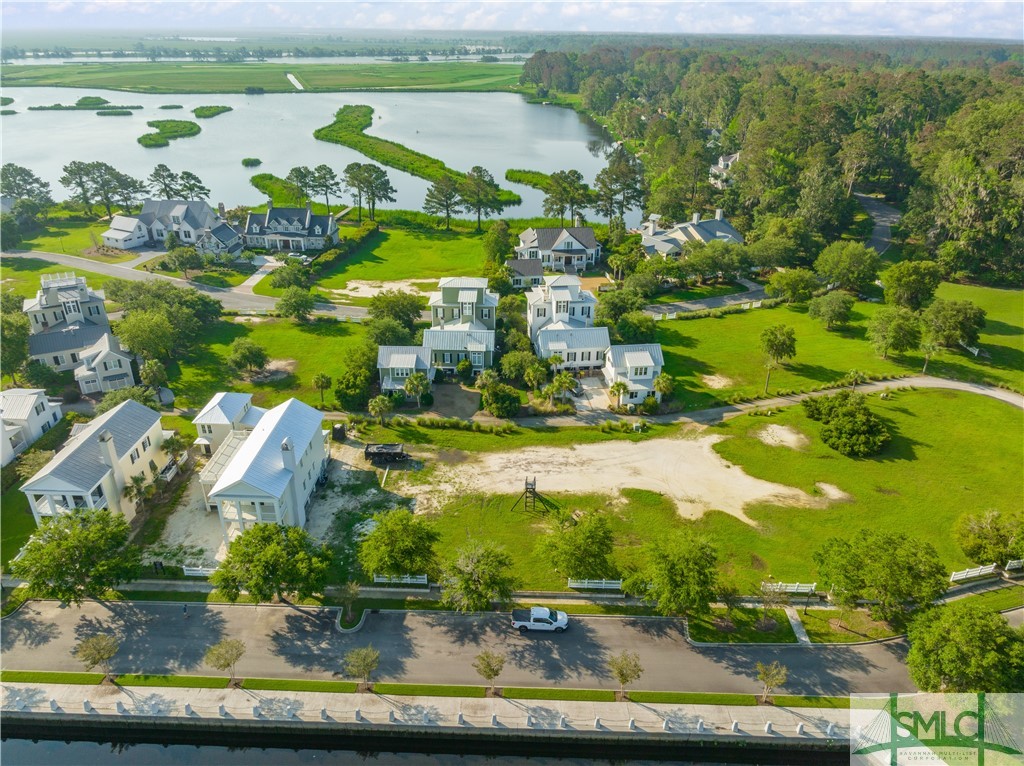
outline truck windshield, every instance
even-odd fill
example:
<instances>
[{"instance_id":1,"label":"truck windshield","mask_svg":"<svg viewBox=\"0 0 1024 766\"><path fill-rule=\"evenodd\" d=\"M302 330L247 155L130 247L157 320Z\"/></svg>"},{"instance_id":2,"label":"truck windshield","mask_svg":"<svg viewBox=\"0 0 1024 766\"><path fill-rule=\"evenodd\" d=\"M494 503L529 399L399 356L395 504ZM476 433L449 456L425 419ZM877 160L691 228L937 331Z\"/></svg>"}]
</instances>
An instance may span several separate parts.
<instances>
[{"instance_id":1,"label":"truck windshield","mask_svg":"<svg viewBox=\"0 0 1024 766\"><path fill-rule=\"evenodd\" d=\"M553 622L557 621L558 617L556 609L547 608L548 613L547 617Z\"/></svg>"}]
</instances>

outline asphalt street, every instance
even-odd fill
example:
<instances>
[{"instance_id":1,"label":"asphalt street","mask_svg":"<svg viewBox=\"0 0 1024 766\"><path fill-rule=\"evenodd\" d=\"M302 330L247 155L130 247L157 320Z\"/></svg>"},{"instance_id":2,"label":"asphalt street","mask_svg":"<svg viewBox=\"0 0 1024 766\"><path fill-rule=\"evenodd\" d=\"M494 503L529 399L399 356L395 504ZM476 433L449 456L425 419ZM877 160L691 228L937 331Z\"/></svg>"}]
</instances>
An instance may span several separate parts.
<instances>
[{"instance_id":1,"label":"asphalt street","mask_svg":"<svg viewBox=\"0 0 1024 766\"><path fill-rule=\"evenodd\" d=\"M61 607L57 602L29 602L2 623L2 657L4 669L67 671L83 670L71 651L79 639L98 632L114 633L122 645L111 666L115 673L156 673L217 674L201 662L206 648L225 637L244 640L248 650L236 669L241 677L339 678L342 655L351 648L372 645L381 652L381 664L373 680L413 683L482 684L471 663L476 654L486 648L506 653L507 663L497 683L506 686L616 687L605 665L608 658L626 648L638 652L645 672L635 689L753 693L758 690L755 663L779 660L790 669L790 679L781 691L788 693L842 695L852 692L913 691L903 660L907 649L903 640L853 647L756 646L694 647L684 641L681 623L672 620L628 617L574 618L566 634L520 634L509 627L506 615L463 616L436 612L387 612L368 615L361 631L343 635L333 628L334 611L276 606L241 606L189 604L186 618L181 603L132 602L86 603L81 607Z\"/></svg>"}]
</instances>

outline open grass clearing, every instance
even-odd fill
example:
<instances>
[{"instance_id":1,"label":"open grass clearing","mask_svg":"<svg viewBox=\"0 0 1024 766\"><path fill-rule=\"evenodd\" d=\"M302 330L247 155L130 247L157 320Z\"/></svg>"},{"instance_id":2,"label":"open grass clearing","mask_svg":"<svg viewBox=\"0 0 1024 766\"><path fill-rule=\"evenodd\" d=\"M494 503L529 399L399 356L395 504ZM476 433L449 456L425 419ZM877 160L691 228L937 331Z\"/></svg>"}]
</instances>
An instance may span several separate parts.
<instances>
[{"instance_id":1,"label":"open grass clearing","mask_svg":"<svg viewBox=\"0 0 1024 766\"><path fill-rule=\"evenodd\" d=\"M99 289L110 278L104 275L79 269L72 269L66 266L48 262L28 254L15 257L6 255L0 262L0 279L3 289L9 289L23 297L34 297L40 288L40 278L44 276L72 271L78 276L85 277L92 289Z\"/></svg>"},{"instance_id":2,"label":"open grass clearing","mask_svg":"<svg viewBox=\"0 0 1024 766\"><path fill-rule=\"evenodd\" d=\"M52 221L36 233L26 236L19 247L23 249L62 254L74 255L104 263L121 263L135 258L138 254L121 251L111 255L102 254L96 251L96 243L102 243L102 235L109 227L109 222L103 221L90 222L74 221ZM65 265L64 270L70 270Z\"/></svg>"},{"instance_id":3,"label":"open grass clearing","mask_svg":"<svg viewBox=\"0 0 1024 766\"><path fill-rule=\"evenodd\" d=\"M649 303L657 305L662 304L679 303L746 292L747 288L734 282L729 284L689 285L659 293L649 299Z\"/></svg>"},{"instance_id":4,"label":"open grass clearing","mask_svg":"<svg viewBox=\"0 0 1024 766\"><path fill-rule=\"evenodd\" d=\"M761 630L764 612L759 609L742 607L734 609L714 608L711 614L688 618L688 628L690 637L693 641L712 643L797 643L797 639L784 611L780 609L768 610L768 621Z\"/></svg>"},{"instance_id":5,"label":"open grass clearing","mask_svg":"<svg viewBox=\"0 0 1024 766\"><path fill-rule=\"evenodd\" d=\"M811 641L817 643L854 643L897 636L901 633L886 623L874 620L863 610L809 609L799 615Z\"/></svg>"}]
</instances>

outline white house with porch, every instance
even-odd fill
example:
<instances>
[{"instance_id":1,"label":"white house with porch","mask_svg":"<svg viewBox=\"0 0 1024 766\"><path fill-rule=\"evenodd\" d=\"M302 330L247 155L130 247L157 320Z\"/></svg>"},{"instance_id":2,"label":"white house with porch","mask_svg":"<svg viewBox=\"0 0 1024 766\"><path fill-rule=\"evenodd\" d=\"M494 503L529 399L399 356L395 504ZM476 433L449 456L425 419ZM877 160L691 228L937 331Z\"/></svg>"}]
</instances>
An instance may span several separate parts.
<instances>
[{"instance_id":1,"label":"white house with porch","mask_svg":"<svg viewBox=\"0 0 1024 766\"><path fill-rule=\"evenodd\" d=\"M422 346L380 346L378 352L378 367L380 378L380 385L382 393L390 393L400 391L404 392L405 383L412 374L419 372L427 375L428 385L432 383L433 376L431 367L430 350Z\"/></svg>"},{"instance_id":2,"label":"white house with porch","mask_svg":"<svg viewBox=\"0 0 1024 766\"><path fill-rule=\"evenodd\" d=\"M141 474L148 480L152 480L154 472L165 475L174 465L160 445L174 432L163 430L158 412L129 399L75 431L62 450L20 488L27 498L37 525L44 519L78 508L110 508L131 520L136 515L137 505L122 494L131 477Z\"/></svg>"},{"instance_id":3,"label":"white house with porch","mask_svg":"<svg viewBox=\"0 0 1024 766\"><path fill-rule=\"evenodd\" d=\"M268 410L252 405L252 394L233 392L218 392L196 416L193 420L198 436L194 443L201 453L209 456L217 451L232 431L250 432Z\"/></svg>"},{"instance_id":4,"label":"white house with porch","mask_svg":"<svg viewBox=\"0 0 1024 766\"><path fill-rule=\"evenodd\" d=\"M243 235L246 246L265 248L270 250L291 251L322 250L338 242L337 225L333 217L326 215L316 215L312 213L311 202L307 202L306 208L275 207L272 199L268 199L267 209L266 213L250 213L247 218Z\"/></svg>"},{"instance_id":5,"label":"white house with porch","mask_svg":"<svg viewBox=\"0 0 1024 766\"><path fill-rule=\"evenodd\" d=\"M714 218L701 220L700 213L694 213L690 222L673 224L666 228L661 228L661 217L655 213L640 226L641 244L647 256L679 257L688 243L705 244L712 241L720 241L732 244L744 244L744 238L727 220L722 209L716 209Z\"/></svg>"},{"instance_id":6,"label":"white house with porch","mask_svg":"<svg viewBox=\"0 0 1024 766\"><path fill-rule=\"evenodd\" d=\"M26 449L60 420L62 414L61 405L50 402L44 389L8 389L0 393L0 421L2 421L2 441L0 441L0 465L6 465L16 456Z\"/></svg>"},{"instance_id":7,"label":"white house with porch","mask_svg":"<svg viewBox=\"0 0 1024 766\"><path fill-rule=\"evenodd\" d=\"M526 229L519 236L519 245L514 248L517 258L539 259L545 268L558 271L578 272L594 265L601 256L601 248L591 227L543 227Z\"/></svg>"},{"instance_id":8,"label":"white house with porch","mask_svg":"<svg viewBox=\"0 0 1024 766\"><path fill-rule=\"evenodd\" d=\"M664 362L661 344L646 344L613 345L609 348L604 368L604 377L609 387L620 381L626 384L628 391L622 398L622 404L640 404L650 395L660 402L662 396L654 390L653 381L662 371Z\"/></svg>"},{"instance_id":9,"label":"white house with porch","mask_svg":"<svg viewBox=\"0 0 1024 766\"><path fill-rule=\"evenodd\" d=\"M132 355L122 349L118 338L108 332L99 338L96 343L80 353L80 365L74 369L75 379L81 391L86 394L111 391L134 385L134 377L131 367Z\"/></svg>"},{"instance_id":10,"label":"white house with porch","mask_svg":"<svg viewBox=\"0 0 1024 766\"><path fill-rule=\"evenodd\" d=\"M306 523L306 509L318 483L325 474L329 455L329 431L322 428L322 413L297 399L293 398L265 412L251 431L231 431L199 476L209 509L216 510L220 517L225 543L258 523L272 523L303 527Z\"/></svg>"},{"instance_id":11,"label":"white house with porch","mask_svg":"<svg viewBox=\"0 0 1024 766\"><path fill-rule=\"evenodd\" d=\"M175 233L182 245L194 247L200 253L234 257L241 253L243 247L242 236L224 220L225 213L224 204L219 204L217 212L206 202L201 200L161 199L146 199L138 215L117 215L112 218L110 227L102 235L103 244L122 249L131 249L149 243L164 243L169 233Z\"/></svg>"}]
</instances>

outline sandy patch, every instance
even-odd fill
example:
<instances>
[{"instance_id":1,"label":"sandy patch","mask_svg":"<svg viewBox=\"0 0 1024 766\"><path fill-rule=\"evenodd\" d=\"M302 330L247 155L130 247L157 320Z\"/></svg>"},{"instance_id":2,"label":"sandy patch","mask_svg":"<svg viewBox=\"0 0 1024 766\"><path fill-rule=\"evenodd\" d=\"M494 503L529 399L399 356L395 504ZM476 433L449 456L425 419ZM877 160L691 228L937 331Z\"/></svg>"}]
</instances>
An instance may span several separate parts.
<instances>
[{"instance_id":1,"label":"sandy patch","mask_svg":"<svg viewBox=\"0 0 1024 766\"><path fill-rule=\"evenodd\" d=\"M325 291L335 295L362 298L371 298L386 290L394 290L420 296L431 290L437 290L437 281L419 279L415 280L377 281L351 280L346 283L346 288L332 289Z\"/></svg>"},{"instance_id":2,"label":"sandy patch","mask_svg":"<svg viewBox=\"0 0 1024 766\"><path fill-rule=\"evenodd\" d=\"M770 446L785 446L797 450L803 449L809 445L809 439L793 427L774 424L770 424L761 429L756 435L759 440Z\"/></svg>"},{"instance_id":3,"label":"sandy patch","mask_svg":"<svg viewBox=\"0 0 1024 766\"><path fill-rule=\"evenodd\" d=\"M850 502L854 500L853 496L832 484L817 481L816 486L829 501L834 502Z\"/></svg>"},{"instance_id":4,"label":"sandy patch","mask_svg":"<svg viewBox=\"0 0 1024 766\"><path fill-rule=\"evenodd\" d=\"M243 324L256 324L268 321L268 317L258 316L237 316L232 320L236 323Z\"/></svg>"},{"instance_id":5,"label":"sandy patch","mask_svg":"<svg viewBox=\"0 0 1024 766\"><path fill-rule=\"evenodd\" d=\"M370 488L364 492L352 492L352 485L365 480L369 475L362 456L362 450L345 444L331 443L332 460L329 467L327 485L316 493L307 511L306 530L316 539L324 542L328 541L335 517L339 514L359 511L366 500L375 498L378 494L383 497L383 490Z\"/></svg>"},{"instance_id":6,"label":"sandy patch","mask_svg":"<svg viewBox=\"0 0 1024 766\"><path fill-rule=\"evenodd\" d=\"M221 523L217 511L206 511L204 496L197 472L190 480L190 485L177 509L169 516L160 541L170 547L182 545L202 549L203 553L202 561L192 561L188 563L205 566L215 566L225 558L226 552Z\"/></svg>"},{"instance_id":7,"label":"sandy patch","mask_svg":"<svg viewBox=\"0 0 1024 766\"><path fill-rule=\"evenodd\" d=\"M743 510L750 503L763 503L808 507L826 507L831 500L812 496L802 490L749 476L739 467L726 461L713 450L713 445L725 437L717 434L690 439L661 439L638 443L616 441L565 448L534 447L511 452L484 453L458 465L439 465L431 478L432 487L417 498L417 511L440 508L453 497L470 492L513 494L522 491L525 477L537 477L539 492L618 492L626 487L655 491L671 498L684 518L698 518L709 510L723 511L753 525Z\"/></svg>"},{"instance_id":8,"label":"sandy patch","mask_svg":"<svg viewBox=\"0 0 1024 766\"><path fill-rule=\"evenodd\" d=\"M263 383L282 379L294 372L297 366L297 361L293 359L275 359L269 361L263 370L251 374L249 379L253 382L258 382Z\"/></svg>"},{"instance_id":9,"label":"sandy patch","mask_svg":"<svg viewBox=\"0 0 1024 766\"><path fill-rule=\"evenodd\" d=\"M734 385L734 381L728 377L715 374L717 375L702 375L701 380L706 387L713 389L721 389L728 388Z\"/></svg>"}]
</instances>

